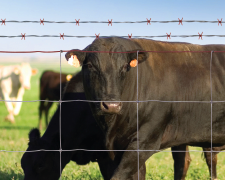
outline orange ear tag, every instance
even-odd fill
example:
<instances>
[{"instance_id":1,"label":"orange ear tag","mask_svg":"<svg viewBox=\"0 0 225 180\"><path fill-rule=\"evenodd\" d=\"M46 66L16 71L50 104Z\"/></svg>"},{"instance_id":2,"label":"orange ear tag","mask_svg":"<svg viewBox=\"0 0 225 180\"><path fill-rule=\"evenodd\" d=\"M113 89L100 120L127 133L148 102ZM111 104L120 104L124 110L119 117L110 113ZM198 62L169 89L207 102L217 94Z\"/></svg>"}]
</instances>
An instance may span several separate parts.
<instances>
[{"instance_id":1,"label":"orange ear tag","mask_svg":"<svg viewBox=\"0 0 225 180\"><path fill-rule=\"evenodd\" d=\"M68 60L68 64L69 64L75 67L79 67L80 65L80 63L76 55L72 55Z\"/></svg>"},{"instance_id":2,"label":"orange ear tag","mask_svg":"<svg viewBox=\"0 0 225 180\"><path fill-rule=\"evenodd\" d=\"M130 64L131 67L136 67L138 63L139 62L135 59L131 61Z\"/></svg>"},{"instance_id":3,"label":"orange ear tag","mask_svg":"<svg viewBox=\"0 0 225 180\"><path fill-rule=\"evenodd\" d=\"M72 79L72 74L71 76L70 74L66 76L67 81L70 81L71 77Z\"/></svg>"}]
</instances>

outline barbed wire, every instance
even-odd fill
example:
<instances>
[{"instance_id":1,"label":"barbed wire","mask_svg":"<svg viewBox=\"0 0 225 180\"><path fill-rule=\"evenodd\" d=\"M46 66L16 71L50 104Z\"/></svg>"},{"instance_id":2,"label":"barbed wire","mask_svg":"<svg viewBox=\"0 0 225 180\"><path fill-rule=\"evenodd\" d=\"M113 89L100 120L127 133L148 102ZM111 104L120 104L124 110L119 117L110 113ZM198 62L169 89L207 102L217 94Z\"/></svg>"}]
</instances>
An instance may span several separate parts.
<instances>
[{"instance_id":1,"label":"barbed wire","mask_svg":"<svg viewBox=\"0 0 225 180\"><path fill-rule=\"evenodd\" d=\"M25 20L21 21L15 20L10 20L6 21L6 19L0 19L2 20L2 24L6 25L6 23L40 23L40 25L46 23L54 23L58 24L69 23L75 24L79 26L80 22L81 24L84 23L104 23L112 26L112 23L117 23L115 24L122 23L128 23L132 24L139 23L147 23L147 25L151 25L151 23L180 23L177 25L183 25L183 22L188 23L218 23L218 25L224 23L224 21L218 19L214 21L200 20L183 20L183 18L181 19L178 18L178 20L162 21L156 21L146 18L146 20L142 21L113 21L113 19L106 21L80 21L80 19L73 21L45 21L43 17L43 20L41 19L37 21L30 20L32 21Z\"/></svg>"},{"instance_id":2,"label":"barbed wire","mask_svg":"<svg viewBox=\"0 0 225 180\"><path fill-rule=\"evenodd\" d=\"M118 36L114 35L106 36L100 36L100 34L93 36L83 36L67 35L63 34L65 33L58 35L26 35L26 33L22 34L21 32L21 35L0 35L0 38L15 38L20 37L21 39L22 40L28 37L37 38L56 38L56 37L64 40L65 37L74 38L94 38L98 39L99 37L99 36L103 38L112 37L118 37L131 39L134 38L161 38L165 37L171 39L172 37L179 38L177 37L184 38L193 37L197 37L202 40L203 40L203 37L225 37L225 35L203 35L203 33L194 35L171 35L171 33L166 35L148 36L132 36L132 34L127 36Z\"/></svg>"}]
</instances>

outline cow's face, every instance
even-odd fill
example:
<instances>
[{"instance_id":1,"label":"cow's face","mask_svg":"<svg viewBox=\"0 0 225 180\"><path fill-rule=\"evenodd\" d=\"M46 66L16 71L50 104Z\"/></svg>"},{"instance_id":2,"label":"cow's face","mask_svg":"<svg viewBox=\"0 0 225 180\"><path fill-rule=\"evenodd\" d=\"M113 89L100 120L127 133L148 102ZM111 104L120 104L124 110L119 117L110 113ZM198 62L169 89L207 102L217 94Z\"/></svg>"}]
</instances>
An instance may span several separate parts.
<instances>
[{"instance_id":1,"label":"cow's face","mask_svg":"<svg viewBox=\"0 0 225 180\"><path fill-rule=\"evenodd\" d=\"M60 163L59 165L60 160L60 156L59 152L45 151L40 151L36 152L25 152L21 160L21 165L23 169L25 175L24 180L57 180L60 176ZM29 146L27 150L28 151L34 151L42 149L47 149L49 148L49 144L40 140L40 132L36 129L35 129L30 132L29 139L30 139Z\"/></svg>"},{"instance_id":2,"label":"cow's face","mask_svg":"<svg viewBox=\"0 0 225 180\"><path fill-rule=\"evenodd\" d=\"M32 69L28 63L23 63L19 66L18 66L14 69L14 73L18 75L19 76L19 80L21 84L21 86L25 88L26 89L30 89L30 82L31 76L36 74L37 72L37 70L36 69Z\"/></svg>"},{"instance_id":3,"label":"cow's face","mask_svg":"<svg viewBox=\"0 0 225 180\"><path fill-rule=\"evenodd\" d=\"M131 63L137 60L137 49L129 50L129 51L121 44L112 42L108 43L104 41L95 41L88 47L88 51L108 51L105 53L95 53L75 51L67 52L66 57L67 61L73 54L75 58L77 58L82 66L83 78L84 86L87 99L100 102L91 103L92 108L96 115L101 115L106 113L113 114L118 114L121 112L122 106L121 100L122 91L124 87L124 83L129 72L132 67ZM139 51L138 60L143 61L147 58L147 54ZM125 53L117 53L119 52L127 52Z\"/></svg>"}]
</instances>

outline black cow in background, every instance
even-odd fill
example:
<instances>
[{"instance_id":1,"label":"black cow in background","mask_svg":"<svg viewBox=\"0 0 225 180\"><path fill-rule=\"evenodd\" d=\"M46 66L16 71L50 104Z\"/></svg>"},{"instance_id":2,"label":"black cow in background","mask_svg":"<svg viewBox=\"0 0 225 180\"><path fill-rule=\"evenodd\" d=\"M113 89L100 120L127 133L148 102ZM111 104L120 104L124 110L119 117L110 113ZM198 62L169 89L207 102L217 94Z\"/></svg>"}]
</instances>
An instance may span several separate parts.
<instances>
[{"instance_id":1,"label":"black cow in background","mask_svg":"<svg viewBox=\"0 0 225 180\"><path fill-rule=\"evenodd\" d=\"M61 105L61 135L62 149L66 150L77 149L100 150L104 150L103 136L93 117L88 103L86 102L73 101L71 102L63 102ZM21 165L24 171L25 176L24 180L58 180L60 176L60 153L55 151L40 151L38 152L25 152L21 160ZM72 151L62 152L61 156L62 160L62 170L71 160L75 162L79 165L84 165L90 162L97 162L99 166L104 179L109 180L112 175L115 168L114 162L108 157L108 153L103 151L104 152L83 151ZM44 149L49 150L60 150L59 129L60 129L59 124L60 109L58 105L57 110L53 116L42 138L38 129L33 129L29 134L29 142L27 151ZM81 73L79 73L71 79L72 87L69 83L63 96L62 100L85 100L85 96L83 92L83 85L81 75ZM76 87L73 85L76 84Z\"/></svg>"},{"instance_id":2,"label":"black cow in background","mask_svg":"<svg viewBox=\"0 0 225 180\"><path fill-rule=\"evenodd\" d=\"M44 110L45 115L45 119L46 129L48 125L48 116L49 110L54 102L48 102L50 101L59 101L60 99L60 73L48 70L42 73L40 80L40 100L50 100L48 101L40 101L39 112L39 126L38 124L39 129L42 129L42 115ZM62 92L65 87L67 82L69 81L72 76L73 75L62 73L61 76L61 84Z\"/></svg>"},{"instance_id":3,"label":"black cow in background","mask_svg":"<svg viewBox=\"0 0 225 180\"><path fill-rule=\"evenodd\" d=\"M89 102L94 116L104 133L106 149L110 150L109 156L112 160L116 161L120 164L112 176L111 180L130 180L138 172L138 168L145 168L145 161L159 150L171 147L183 145L201 146L207 148L211 147L211 142L214 148L225 144L225 109L223 103L214 103L211 109L211 87L213 101L220 101L225 99L225 65L224 61L225 57L225 53L213 53L213 61L210 67L210 55L211 51L225 51L225 45L196 45L185 43L174 43L164 42L142 39L133 39L131 40L115 37L97 39L85 49L85 52L75 51L68 52L66 55L67 61L73 54L75 59L79 60L82 66L82 70L85 93L87 99L95 102ZM206 53L191 53L187 52L179 53L160 53L163 51L203 51ZM138 60L138 74L139 80L137 85L137 67L132 68L133 62ZM159 53L150 53L144 51L159 51ZM192 101L203 101L208 103L197 103ZM138 115L137 112L137 97L140 102L138 104ZM211 140L211 122L213 132ZM128 150L126 152L112 150ZM141 150L138 157L137 149ZM106 53L96 53L96 51L101 51ZM149 100L161 100L159 101L147 101ZM188 103L179 101L191 101ZM137 114L139 120L137 125ZM89 51L95 51L93 54ZM211 118L211 110L213 115ZM133 101L134 103L126 102Z\"/></svg>"}]
</instances>

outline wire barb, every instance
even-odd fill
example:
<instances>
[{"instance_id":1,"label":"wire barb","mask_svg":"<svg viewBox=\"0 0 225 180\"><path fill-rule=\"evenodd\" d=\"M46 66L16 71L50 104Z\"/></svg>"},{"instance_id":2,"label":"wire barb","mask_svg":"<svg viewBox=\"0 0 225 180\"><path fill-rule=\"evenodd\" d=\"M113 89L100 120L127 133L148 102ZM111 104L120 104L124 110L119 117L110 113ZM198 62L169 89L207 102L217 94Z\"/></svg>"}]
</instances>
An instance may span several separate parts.
<instances>
[{"instance_id":1,"label":"wire barb","mask_svg":"<svg viewBox=\"0 0 225 180\"><path fill-rule=\"evenodd\" d=\"M44 26L44 17L42 21L40 18L40 25L43 24Z\"/></svg>"},{"instance_id":2,"label":"wire barb","mask_svg":"<svg viewBox=\"0 0 225 180\"><path fill-rule=\"evenodd\" d=\"M148 18L146 18L147 20L147 25L150 24L151 26L150 20L151 22L151 17L148 21Z\"/></svg>"},{"instance_id":3,"label":"wire barb","mask_svg":"<svg viewBox=\"0 0 225 180\"><path fill-rule=\"evenodd\" d=\"M5 26L5 21L6 19L3 20L4 19L0 19L2 20L2 25L1 23L2 26L4 24Z\"/></svg>"},{"instance_id":4,"label":"wire barb","mask_svg":"<svg viewBox=\"0 0 225 180\"><path fill-rule=\"evenodd\" d=\"M60 40L62 38L64 41L64 32L62 35L60 32Z\"/></svg>"},{"instance_id":5,"label":"wire barb","mask_svg":"<svg viewBox=\"0 0 225 180\"><path fill-rule=\"evenodd\" d=\"M199 37L198 39L202 38L200 39L203 40L202 37L203 32L200 34L198 31Z\"/></svg>"},{"instance_id":6,"label":"wire barb","mask_svg":"<svg viewBox=\"0 0 225 180\"><path fill-rule=\"evenodd\" d=\"M128 34L129 39L132 39L132 32L131 35Z\"/></svg>"},{"instance_id":7,"label":"wire barb","mask_svg":"<svg viewBox=\"0 0 225 180\"><path fill-rule=\"evenodd\" d=\"M24 38L25 41L25 35L26 33L23 34L21 33L22 36L21 40Z\"/></svg>"},{"instance_id":8,"label":"wire barb","mask_svg":"<svg viewBox=\"0 0 225 180\"><path fill-rule=\"evenodd\" d=\"M95 33L96 39L99 39L100 32L97 36Z\"/></svg>"},{"instance_id":9,"label":"wire barb","mask_svg":"<svg viewBox=\"0 0 225 180\"><path fill-rule=\"evenodd\" d=\"M111 21L108 19L108 23L109 21L108 26L111 24L112 27L112 18Z\"/></svg>"},{"instance_id":10,"label":"wire barb","mask_svg":"<svg viewBox=\"0 0 225 180\"><path fill-rule=\"evenodd\" d=\"M183 18L182 16L182 19L179 19L178 17L179 23L178 25L181 25L179 24L184 25L182 24Z\"/></svg>"},{"instance_id":11,"label":"wire barb","mask_svg":"<svg viewBox=\"0 0 225 180\"><path fill-rule=\"evenodd\" d=\"M75 18L76 24L77 25L79 26L79 23L80 19L76 20Z\"/></svg>"},{"instance_id":12,"label":"wire barb","mask_svg":"<svg viewBox=\"0 0 225 180\"><path fill-rule=\"evenodd\" d=\"M218 20L217 18L218 22L218 27L220 23L222 27L222 17L220 22L219 18Z\"/></svg>"},{"instance_id":13,"label":"wire barb","mask_svg":"<svg viewBox=\"0 0 225 180\"><path fill-rule=\"evenodd\" d=\"M167 40L168 38L171 39L170 35L171 37L171 31L170 34L166 33L167 35Z\"/></svg>"}]
</instances>

